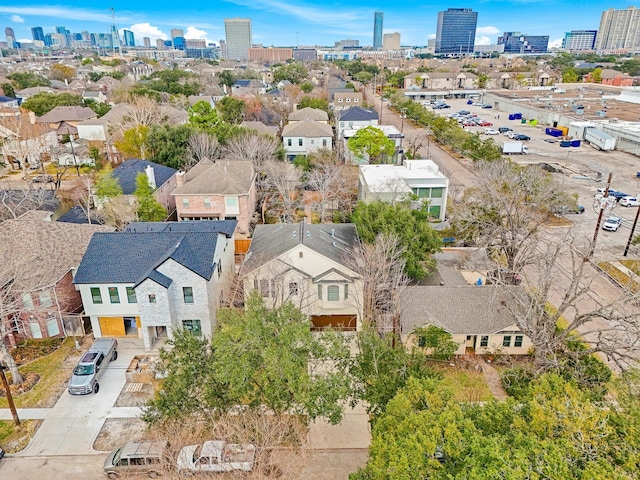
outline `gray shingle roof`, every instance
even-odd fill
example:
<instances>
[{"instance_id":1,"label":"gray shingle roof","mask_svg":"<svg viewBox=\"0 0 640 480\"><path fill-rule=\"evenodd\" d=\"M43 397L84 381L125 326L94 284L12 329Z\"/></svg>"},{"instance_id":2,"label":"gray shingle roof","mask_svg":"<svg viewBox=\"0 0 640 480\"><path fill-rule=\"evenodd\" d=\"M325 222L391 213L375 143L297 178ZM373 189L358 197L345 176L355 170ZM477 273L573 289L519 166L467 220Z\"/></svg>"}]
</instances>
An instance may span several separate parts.
<instances>
[{"instance_id":1,"label":"gray shingle roof","mask_svg":"<svg viewBox=\"0 0 640 480\"><path fill-rule=\"evenodd\" d=\"M245 274L299 245L304 245L330 259L340 263L344 263L344 258L358 241L355 224L309 224L302 222L297 224L279 224L257 225L254 232L250 248L245 259L244 272Z\"/></svg>"},{"instance_id":2,"label":"gray shingle roof","mask_svg":"<svg viewBox=\"0 0 640 480\"><path fill-rule=\"evenodd\" d=\"M316 121L328 121L328 114L324 110L308 107L292 112L288 117L289 121L315 120Z\"/></svg>"},{"instance_id":3,"label":"gray shingle roof","mask_svg":"<svg viewBox=\"0 0 640 480\"><path fill-rule=\"evenodd\" d=\"M136 178L139 173L145 173L146 166L152 166L154 170L155 182L157 187L161 186L178 171L178 170L145 160L132 159L126 161L121 164L113 171L113 175L118 181L125 195L129 195L133 194L136 188Z\"/></svg>"},{"instance_id":4,"label":"gray shingle roof","mask_svg":"<svg viewBox=\"0 0 640 480\"><path fill-rule=\"evenodd\" d=\"M358 107L352 107L344 111L339 114L339 121L365 121L376 120L379 118L378 114L375 110L365 109Z\"/></svg>"},{"instance_id":5,"label":"gray shingle roof","mask_svg":"<svg viewBox=\"0 0 640 480\"><path fill-rule=\"evenodd\" d=\"M80 122L92 118L97 118L97 114L88 107L74 106L57 106L47 113L37 119L37 123L55 123L65 121L75 121Z\"/></svg>"},{"instance_id":6,"label":"gray shingle roof","mask_svg":"<svg viewBox=\"0 0 640 480\"><path fill-rule=\"evenodd\" d=\"M168 224L166 229L156 222L146 231L141 232L133 228L122 232L99 234L94 235L79 266L74 280L75 284L129 283L137 284L147 278L162 284L167 282L154 273L156 268L170 258L207 280L211 279L214 269L213 259L220 229L224 230L225 235L229 236L228 231L235 222L202 221L202 222L178 222ZM179 230L168 231L168 225ZM195 223L203 224L194 227Z\"/></svg>"},{"instance_id":7,"label":"gray shingle roof","mask_svg":"<svg viewBox=\"0 0 640 480\"><path fill-rule=\"evenodd\" d=\"M303 137L307 138L312 137L333 137L333 131L330 125L308 120L303 120L298 122L288 124L284 127L282 135L284 137Z\"/></svg>"},{"instance_id":8,"label":"gray shingle roof","mask_svg":"<svg viewBox=\"0 0 640 480\"><path fill-rule=\"evenodd\" d=\"M407 334L420 327L428 325L435 325L453 334L482 335L493 334L516 323L516 318L513 312L521 311L513 295L526 295L522 287L514 286L421 286L409 287L404 294L401 321L403 333Z\"/></svg>"},{"instance_id":9,"label":"gray shingle roof","mask_svg":"<svg viewBox=\"0 0 640 480\"><path fill-rule=\"evenodd\" d=\"M209 220L205 221L192 221L170 222L130 222L123 232L134 233L168 232L189 233L197 232L204 233L224 233L228 238L232 236L237 224L237 220L228 220L220 221Z\"/></svg>"},{"instance_id":10,"label":"gray shingle roof","mask_svg":"<svg viewBox=\"0 0 640 480\"><path fill-rule=\"evenodd\" d=\"M201 161L185 174L185 184L178 187L173 191L172 195L237 195L248 194L254 182L256 175L251 161L230 161L228 162L223 159L215 162L207 161Z\"/></svg>"}]
</instances>

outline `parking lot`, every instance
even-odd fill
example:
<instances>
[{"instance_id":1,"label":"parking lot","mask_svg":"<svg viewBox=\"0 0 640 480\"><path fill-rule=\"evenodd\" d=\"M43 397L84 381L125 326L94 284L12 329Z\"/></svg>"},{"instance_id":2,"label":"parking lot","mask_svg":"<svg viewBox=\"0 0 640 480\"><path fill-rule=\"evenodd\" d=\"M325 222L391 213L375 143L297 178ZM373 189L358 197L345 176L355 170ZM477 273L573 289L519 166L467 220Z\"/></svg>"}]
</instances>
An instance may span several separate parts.
<instances>
[{"instance_id":1,"label":"parking lot","mask_svg":"<svg viewBox=\"0 0 640 480\"><path fill-rule=\"evenodd\" d=\"M507 114L494 108L485 109L478 105L468 105L466 99L446 99L451 108L432 110L437 114L445 116L463 110L476 114L481 119L491 123L492 127L482 126L473 126L465 127L466 131L476 132L487 138L491 138L498 144L510 140L505 134L491 135L483 135L485 128L510 127L513 131L529 136L531 140L522 142L528 147L528 155L513 155L510 159L521 164L539 164L546 163L558 171L552 174L569 192L578 194L578 203L585 207L585 213L566 215L575 224L578 235L588 238L593 237L599 212L599 208L594 201L596 190L605 186L609 173L612 173L611 188L634 196L640 194L640 178L635 176L640 169L640 158L626 153L616 151L606 152L600 151L582 142L579 147L560 147L558 139L545 134L546 125L539 124L535 126L516 120L509 120ZM595 260L609 260L622 258L623 251L629 236L638 207L623 207L616 203L611 213L622 218L622 225L615 233L599 229ZM605 211L603 223L610 212Z\"/></svg>"}]
</instances>

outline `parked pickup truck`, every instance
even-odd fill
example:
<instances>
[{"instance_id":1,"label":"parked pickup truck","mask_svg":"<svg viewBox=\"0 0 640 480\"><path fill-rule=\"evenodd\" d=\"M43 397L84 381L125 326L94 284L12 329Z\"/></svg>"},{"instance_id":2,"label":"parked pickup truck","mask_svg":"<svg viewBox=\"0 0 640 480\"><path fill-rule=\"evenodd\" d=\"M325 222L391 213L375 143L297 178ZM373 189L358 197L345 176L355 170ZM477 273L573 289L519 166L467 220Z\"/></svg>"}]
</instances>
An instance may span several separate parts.
<instances>
[{"instance_id":1,"label":"parked pickup truck","mask_svg":"<svg viewBox=\"0 0 640 480\"><path fill-rule=\"evenodd\" d=\"M252 471L255 458L255 446L252 444L228 444L223 441L217 440L206 441L201 445L192 445L183 447L178 456L177 461L177 469L183 474L188 475L199 472L217 472L248 471Z\"/></svg>"},{"instance_id":2,"label":"parked pickup truck","mask_svg":"<svg viewBox=\"0 0 640 480\"><path fill-rule=\"evenodd\" d=\"M109 338L100 338L95 340L89 351L84 354L74 370L68 386L68 392L73 395L77 395L88 394L92 392L98 393L99 389L99 380L103 372L107 362L116 360L118 355L117 350L117 340Z\"/></svg>"}]
</instances>

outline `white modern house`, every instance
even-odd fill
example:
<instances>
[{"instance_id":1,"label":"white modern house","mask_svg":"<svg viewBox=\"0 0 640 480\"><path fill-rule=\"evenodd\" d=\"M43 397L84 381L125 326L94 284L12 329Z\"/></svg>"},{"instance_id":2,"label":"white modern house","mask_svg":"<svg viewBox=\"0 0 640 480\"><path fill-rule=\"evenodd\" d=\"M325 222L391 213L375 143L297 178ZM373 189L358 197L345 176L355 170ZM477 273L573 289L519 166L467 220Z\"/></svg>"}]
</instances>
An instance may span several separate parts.
<instances>
[{"instance_id":1,"label":"white modern house","mask_svg":"<svg viewBox=\"0 0 640 480\"><path fill-rule=\"evenodd\" d=\"M367 109L359 107L352 107L345 110L338 110L335 112L336 118L336 123L338 131L338 137L342 136L342 132L346 129L352 130L369 126L378 126L379 120L379 114L373 109Z\"/></svg>"},{"instance_id":2,"label":"white modern house","mask_svg":"<svg viewBox=\"0 0 640 480\"><path fill-rule=\"evenodd\" d=\"M449 180L432 160L405 160L403 165L359 165L359 199L364 202L369 202L379 200L392 203L403 200L414 199L429 201L429 211L432 216L441 220L445 220Z\"/></svg>"},{"instance_id":3,"label":"white modern house","mask_svg":"<svg viewBox=\"0 0 640 480\"><path fill-rule=\"evenodd\" d=\"M332 149L333 131L332 127L325 123L312 120L302 120L287 124L284 128L282 134L283 144L288 158L292 160L297 156L307 156L308 154L323 148Z\"/></svg>"},{"instance_id":4,"label":"white modern house","mask_svg":"<svg viewBox=\"0 0 640 480\"><path fill-rule=\"evenodd\" d=\"M144 339L145 348L150 349L158 338L171 337L174 330L184 328L199 336L210 337L216 325L216 312L231 284L234 273L234 239L235 221L156 222L132 223L123 232L94 234L72 282L80 292L85 313L90 318L94 336L98 338L103 336L116 337L132 336Z\"/></svg>"}]
</instances>

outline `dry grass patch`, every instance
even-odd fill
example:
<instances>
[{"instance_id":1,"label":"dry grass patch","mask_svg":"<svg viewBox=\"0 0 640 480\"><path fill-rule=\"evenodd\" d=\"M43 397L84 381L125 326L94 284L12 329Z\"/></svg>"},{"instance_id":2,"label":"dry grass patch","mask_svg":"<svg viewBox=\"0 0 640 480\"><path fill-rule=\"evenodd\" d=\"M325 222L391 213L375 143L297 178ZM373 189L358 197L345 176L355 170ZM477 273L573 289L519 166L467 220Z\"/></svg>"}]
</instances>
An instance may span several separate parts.
<instances>
[{"instance_id":1,"label":"dry grass patch","mask_svg":"<svg viewBox=\"0 0 640 480\"><path fill-rule=\"evenodd\" d=\"M596 264L600 268L607 274L623 287L628 289L631 293L637 293L640 289L640 284L632 279L626 274L612 264L608 262L600 262ZM626 265L624 265L632 270L634 270ZM623 262L620 263L624 264Z\"/></svg>"},{"instance_id":2,"label":"dry grass patch","mask_svg":"<svg viewBox=\"0 0 640 480\"><path fill-rule=\"evenodd\" d=\"M454 393L454 399L457 401L466 401L471 402L488 401L494 398L493 397L482 372L483 371L456 365L454 366L446 365L437 365L432 368L442 375L442 383L445 387L449 387Z\"/></svg>"}]
</instances>

